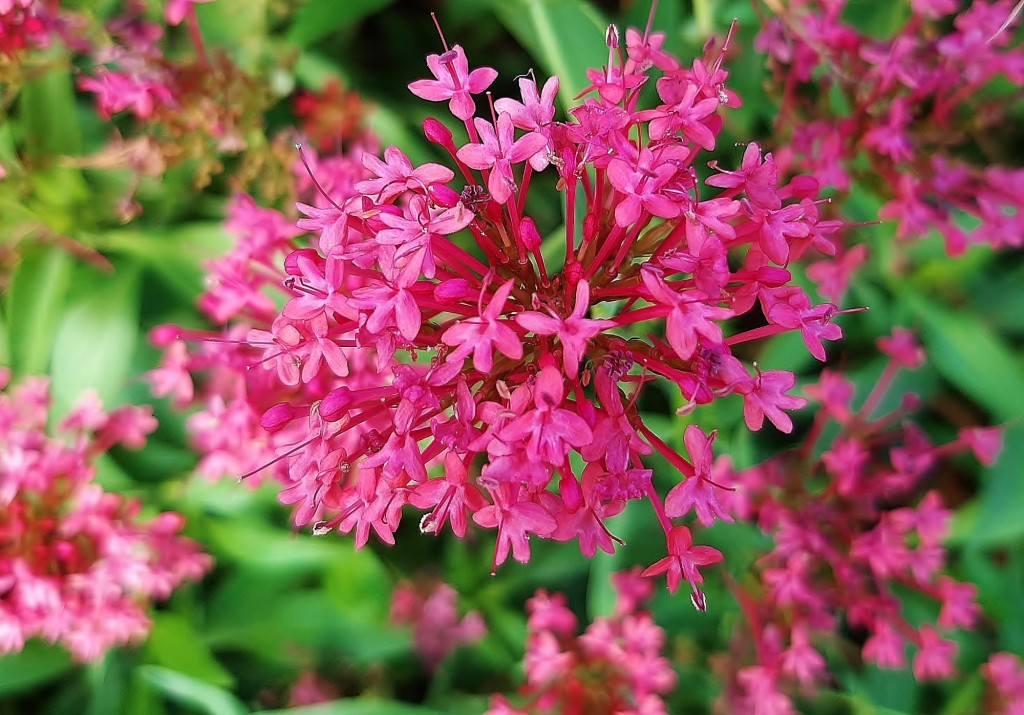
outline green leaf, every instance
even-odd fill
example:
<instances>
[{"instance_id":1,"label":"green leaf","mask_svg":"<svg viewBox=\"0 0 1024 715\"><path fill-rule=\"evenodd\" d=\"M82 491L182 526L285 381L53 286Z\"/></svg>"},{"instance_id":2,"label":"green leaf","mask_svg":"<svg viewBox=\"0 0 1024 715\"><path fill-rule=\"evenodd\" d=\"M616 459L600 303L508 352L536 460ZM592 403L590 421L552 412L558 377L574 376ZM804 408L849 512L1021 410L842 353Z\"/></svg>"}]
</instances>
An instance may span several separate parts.
<instances>
[{"instance_id":1,"label":"green leaf","mask_svg":"<svg viewBox=\"0 0 1024 715\"><path fill-rule=\"evenodd\" d=\"M219 687L230 688L234 686L234 678L214 657L209 647L201 636L183 616L175 613L166 612L156 614L146 646L147 659L153 663Z\"/></svg>"},{"instance_id":2,"label":"green leaf","mask_svg":"<svg viewBox=\"0 0 1024 715\"><path fill-rule=\"evenodd\" d=\"M33 640L26 643L23 651L0 657L0 695L22 691L56 678L71 669L72 664L69 655L62 649Z\"/></svg>"},{"instance_id":3,"label":"green leaf","mask_svg":"<svg viewBox=\"0 0 1024 715\"><path fill-rule=\"evenodd\" d=\"M978 507L966 511L960 510L954 518L954 535L965 535L967 543L977 546L1003 543L1024 537L1024 521L1021 517L1021 506L1024 502L1024 481L1021 477L1024 472L1024 424L1017 422L1007 428L1004 438L1004 448L996 464L985 472L982 481L982 489L976 501ZM965 528L971 521L973 528Z\"/></svg>"},{"instance_id":4,"label":"green leaf","mask_svg":"<svg viewBox=\"0 0 1024 715\"><path fill-rule=\"evenodd\" d=\"M12 367L18 376L45 372L49 364L51 352L72 272L72 258L64 252L49 246L36 246L25 251L15 272L7 301Z\"/></svg>"},{"instance_id":5,"label":"green leaf","mask_svg":"<svg viewBox=\"0 0 1024 715\"><path fill-rule=\"evenodd\" d=\"M227 691L171 669L153 665L147 665L138 669L142 676L168 698L178 703L211 715L248 715L249 711L240 701Z\"/></svg>"},{"instance_id":6,"label":"green leaf","mask_svg":"<svg viewBox=\"0 0 1024 715\"><path fill-rule=\"evenodd\" d=\"M441 715L441 711L429 708L388 700L371 700L362 698L341 700L309 706L278 710L262 711L267 715Z\"/></svg>"},{"instance_id":7,"label":"green leaf","mask_svg":"<svg viewBox=\"0 0 1024 715\"><path fill-rule=\"evenodd\" d=\"M138 271L133 267L119 269L112 275L102 274L86 266L80 266L75 275L76 292L57 331L52 366L54 400L59 414L73 405L84 390L94 389L107 408L116 405L119 395L129 380L132 357L138 337L139 293Z\"/></svg>"},{"instance_id":8,"label":"green leaf","mask_svg":"<svg viewBox=\"0 0 1024 715\"><path fill-rule=\"evenodd\" d=\"M931 362L947 380L991 412L997 421L1006 421L1020 416L1024 400L1024 369L1014 351L992 331L980 317L961 312L955 312L933 303L906 288L901 297L921 322L921 337Z\"/></svg>"},{"instance_id":9,"label":"green leaf","mask_svg":"<svg viewBox=\"0 0 1024 715\"><path fill-rule=\"evenodd\" d=\"M308 0L295 14L295 19L287 34L287 39L304 47L311 45L334 32L354 25L365 17L390 5L395 0L348 0L341 2L334 0Z\"/></svg>"},{"instance_id":10,"label":"green leaf","mask_svg":"<svg viewBox=\"0 0 1024 715\"><path fill-rule=\"evenodd\" d=\"M208 540L215 552L226 555L237 562L266 569L299 570L324 568L338 556L338 544L327 539L300 534L294 535L284 530L277 530L253 520L252 515L236 519L209 520L208 525Z\"/></svg>"},{"instance_id":11,"label":"green leaf","mask_svg":"<svg viewBox=\"0 0 1024 715\"><path fill-rule=\"evenodd\" d=\"M77 154L80 150L81 136L76 111L74 91L70 68L52 70L41 74L25 84L20 93L18 103L20 115L26 134L27 153L29 157L52 162L57 156Z\"/></svg>"},{"instance_id":12,"label":"green leaf","mask_svg":"<svg viewBox=\"0 0 1024 715\"><path fill-rule=\"evenodd\" d=\"M505 26L542 66L546 73L559 77L560 86L559 99L566 110L574 104L573 99L589 85L585 71L591 68L601 68L607 61L608 49L604 41L608 23L593 6L581 0L494 0L495 11ZM538 77L538 84L543 84L546 78Z\"/></svg>"},{"instance_id":13,"label":"green leaf","mask_svg":"<svg viewBox=\"0 0 1024 715\"><path fill-rule=\"evenodd\" d=\"M10 345L8 335L8 329L2 312L0 312L0 366L9 367L11 363Z\"/></svg>"},{"instance_id":14,"label":"green leaf","mask_svg":"<svg viewBox=\"0 0 1024 715\"><path fill-rule=\"evenodd\" d=\"M140 231L132 229L123 229L90 235L91 244L108 253L116 253L143 263L157 272L172 286L192 302L202 289L205 273L200 265L205 261L226 253L234 242L219 222L195 222L176 225L173 229Z\"/></svg>"}]
</instances>

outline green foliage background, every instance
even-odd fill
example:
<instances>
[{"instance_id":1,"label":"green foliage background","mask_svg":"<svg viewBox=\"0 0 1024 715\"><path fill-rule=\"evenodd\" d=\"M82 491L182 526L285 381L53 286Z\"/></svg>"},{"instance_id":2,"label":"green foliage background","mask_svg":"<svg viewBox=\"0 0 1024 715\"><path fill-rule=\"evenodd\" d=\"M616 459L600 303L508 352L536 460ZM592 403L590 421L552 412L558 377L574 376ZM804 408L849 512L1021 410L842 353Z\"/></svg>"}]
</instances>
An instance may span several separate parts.
<instances>
[{"instance_id":1,"label":"green foliage background","mask_svg":"<svg viewBox=\"0 0 1024 715\"><path fill-rule=\"evenodd\" d=\"M154 614L153 634L145 644L113 651L95 665L74 665L61 650L34 641L20 654L0 658L0 714L72 715L279 712L285 691L302 670L314 669L339 687L344 697L332 704L288 710L295 715L386 715L482 712L489 693L515 689L525 633L523 602L538 586L565 592L581 616L607 614L611 607L610 572L661 557L658 528L642 503L633 505L610 525L628 544L616 554L585 561L572 546L538 543L530 566L510 563L490 577L491 542L472 538L463 543L420 536L407 518L396 549L375 546L355 553L349 540L293 533L272 489L195 479L182 415L158 402L159 430L142 453L113 452L100 460L98 481L106 488L141 497L151 510L176 509L187 515L189 535L201 541L217 561L216 569L204 582L180 590ZM58 158L97 151L111 130L73 90L75 67L59 58L54 67L29 82L0 121L0 160L10 166L17 146L32 165L30 190L18 196L0 191L0 248L25 224L36 228L19 242L20 259L9 276L0 313L0 363L12 366L16 376L49 373L60 413L86 388L96 388L106 405L153 402L139 376L159 359L145 339L147 329L162 323L202 324L193 306L202 288L202 263L230 244L220 225L229 188L221 180L197 193L186 168L142 186L143 215L127 226L101 210L123 186L117 173L74 168ZM872 342L898 324L918 330L931 362L900 385L922 396L925 426L936 439L951 437L950 422L1008 423L1005 453L992 469L957 463L935 478L941 489L955 496L954 572L978 585L986 618L979 631L961 640L962 679L956 684L920 686L906 673L838 667L835 687L805 706L809 714L956 715L979 712L982 682L976 669L993 649L1024 653L1024 360L1024 265L1017 254L976 249L957 261L947 259L937 236L909 248L895 245L891 224L856 229L872 250L871 264L858 275L846 303L872 308L841 321L848 338L828 351L866 393L883 368ZM393 0L219 0L197 8L206 40L282 90L263 130L269 135L293 122L284 95L293 87L319 88L335 76L374 105L371 122L384 144L399 143L415 162L434 158L418 124L435 109L404 91L407 83L425 75L424 56L440 46L427 12L436 8L449 42L463 44L471 61L500 69L494 96L515 96L514 78L533 68L539 76L560 75L563 107L584 85L584 70L606 60L605 25L645 26L647 3L570 0L454 0L434 3ZM667 33L666 46L685 59L697 55L708 33L723 34L733 16L741 23L729 69L744 107L729 114L722 166L737 160L732 141L758 140L771 148L775 102L763 92L763 59L751 48L758 21L750 4L736 0L661 0L654 26ZM486 641L456 652L431 674L415 658L408 632L387 624L389 598L396 580L421 573L425 565L460 590L466 607L482 611L492 633ZM741 621L718 571L707 580L711 612L699 615L686 600L659 593L651 609L670 636L669 653L681 675L671 712L707 713L718 689L710 661ZM730 400L697 414L704 428L722 430L716 447L745 467L769 455L782 444L770 435L751 435L741 426L739 401ZM741 578L767 542L749 525L718 525L705 536L726 554L726 570ZM757 357L762 365L816 374L796 335L769 340ZM667 394L663 405L652 404L649 423L680 447L684 424ZM841 210L852 221L874 221L882 200L860 186ZM876 12L883 2L855 3L865 23L895 22L899 17ZM81 0L65 4L106 17L119 3ZM675 477L659 463L656 477L666 488ZM550 231L557 233L558 209L546 207ZM89 249L85 258L67 249L68 239Z\"/></svg>"}]
</instances>

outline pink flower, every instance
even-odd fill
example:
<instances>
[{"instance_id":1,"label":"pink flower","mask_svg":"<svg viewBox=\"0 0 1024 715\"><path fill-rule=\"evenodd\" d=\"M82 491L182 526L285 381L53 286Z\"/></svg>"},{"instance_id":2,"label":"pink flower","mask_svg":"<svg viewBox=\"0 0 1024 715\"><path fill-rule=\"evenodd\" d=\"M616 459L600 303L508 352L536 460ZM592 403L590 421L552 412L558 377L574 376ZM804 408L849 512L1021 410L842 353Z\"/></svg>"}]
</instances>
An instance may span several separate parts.
<instances>
[{"instance_id":1,"label":"pink flower","mask_svg":"<svg viewBox=\"0 0 1024 715\"><path fill-rule=\"evenodd\" d=\"M649 577L665 573L670 592L675 593L684 578L692 587L694 605L701 611L706 610L706 603L702 592L697 588L697 584L702 583L703 579L699 571L699 567L715 564L723 560L723 556L718 550L707 546L694 546L690 530L684 526L674 526L668 536L668 547L669 555L645 569L642 576Z\"/></svg>"},{"instance_id":2,"label":"pink flower","mask_svg":"<svg viewBox=\"0 0 1024 715\"><path fill-rule=\"evenodd\" d=\"M212 2L214 0L167 0L165 7L164 14L165 19L169 25L174 26L180 25L181 23L192 9L195 4Z\"/></svg>"},{"instance_id":3,"label":"pink flower","mask_svg":"<svg viewBox=\"0 0 1024 715\"><path fill-rule=\"evenodd\" d=\"M482 67L469 72L467 59L461 46L456 45L440 55L428 55L427 65L436 80L418 80L409 84L409 89L414 95L429 101L440 101L449 100L449 108L453 115L464 121L469 120L475 112L475 103L470 95L480 93L487 89L498 75L492 68Z\"/></svg>"},{"instance_id":4,"label":"pink flower","mask_svg":"<svg viewBox=\"0 0 1024 715\"><path fill-rule=\"evenodd\" d=\"M490 373L493 365L493 347L497 347L501 353L514 360L520 359L523 354L522 345L518 336L504 321L499 321L512 288L513 281L509 280L499 287L489 301L486 308L479 310L479 319L463 321L447 330L442 336L442 341L447 345L458 348L448 357L448 361L461 361L472 351L474 368L485 374ZM481 304L484 295L481 291Z\"/></svg>"},{"instance_id":5,"label":"pink flower","mask_svg":"<svg viewBox=\"0 0 1024 715\"><path fill-rule=\"evenodd\" d=\"M539 133L530 132L514 140L514 129L511 116L507 114L499 114L496 127L481 118L474 119L474 123L481 140L479 143L468 143L457 151L457 158L473 169L490 169L487 184L492 200L504 205L516 190L516 185L511 168L512 164L520 163L531 157L547 145L547 139Z\"/></svg>"},{"instance_id":6,"label":"pink flower","mask_svg":"<svg viewBox=\"0 0 1024 715\"><path fill-rule=\"evenodd\" d=\"M563 319L552 311L550 317L538 312L526 311L516 316L516 322L522 327L539 335L556 335L563 346L562 357L565 374L572 379L577 375L581 358L585 354L588 341L603 330L613 325L613 321L588 319L584 317L590 305L590 289L587 281L582 280L577 283L574 308L569 316Z\"/></svg>"},{"instance_id":7,"label":"pink flower","mask_svg":"<svg viewBox=\"0 0 1024 715\"><path fill-rule=\"evenodd\" d=\"M717 500L715 490L723 487L712 480L712 473L714 468L712 446L717 432L706 436L697 425L688 425L684 434L684 440L694 468L694 473L672 489L665 498L665 513L671 517L680 517L686 515L692 508L701 523L705 526L711 526L717 518L729 523L733 519L724 512Z\"/></svg>"},{"instance_id":8,"label":"pink flower","mask_svg":"<svg viewBox=\"0 0 1024 715\"><path fill-rule=\"evenodd\" d=\"M492 493L496 503L485 507L474 513L473 519L478 524L486 528L497 528L498 532L496 549L492 566L492 573L506 560L510 550L515 560L525 563L529 560L530 552L528 534L532 532L540 536L546 536L555 530L557 523L551 515L542 505L535 502L517 500L519 487L504 485Z\"/></svg>"},{"instance_id":9,"label":"pink flower","mask_svg":"<svg viewBox=\"0 0 1024 715\"><path fill-rule=\"evenodd\" d=\"M534 388L534 400L535 408L518 417L498 434L503 440L520 440L528 437L526 448L528 457L532 460L543 460L553 465L563 465L567 451L566 444L577 448L590 443L593 437L589 425L575 412L561 407L564 395L563 376L554 365L545 365L537 376Z\"/></svg>"},{"instance_id":10,"label":"pink flower","mask_svg":"<svg viewBox=\"0 0 1024 715\"><path fill-rule=\"evenodd\" d=\"M298 524L313 524L314 533L353 533L357 548L375 537L392 544L405 506L423 511L421 529L436 534L447 522L460 538L476 527L497 531L494 564L530 558L530 537L576 542L585 556L617 548L608 522L632 499L649 501L666 535L669 560L652 567L668 574L673 590L682 579L698 584L698 567L721 559L714 549L694 546L688 528L672 522L694 510L701 522L728 518L715 491L728 467L714 468L709 437L689 429L683 454L647 426L640 406L654 382L678 392L684 413L741 393L748 422L758 428L765 417L788 430L788 411L804 404L786 393L796 380L781 364L763 372L740 359L742 342L799 329L817 354L821 340L838 336L833 306L812 307L779 261L831 246L825 235L837 227L819 217L812 180L780 181L779 155L749 149L738 172L720 172L725 185L704 184L699 171L724 124L719 112L739 104L715 48L686 68L663 51L661 35L632 31L624 54L613 53L607 67L590 72L590 95L556 120L557 80L519 82L522 102L497 97L491 121L477 116L473 97L490 86L496 74L487 67L471 71L461 46L427 58L433 78L412 83L414 95L443 102L461 123L455 131L431 116L423 131L447 161L418 165L394 146L378 158L359 152L306 160L311 175L296 178L302 231L243 197L233 202L228 225L240 244L212 266L213 280L201 306L215 321L229 323L224 342L205 330L181 332L201 347L170 355L160 388L183 390L182 372L192 374L200 410L189 425L207 471L251 470L263 462ZM648 459L655 451L687 477L665 504ZM549 192L566 210L562 229L530 213L538 203L529 192ZM638 690L623 710L655 708L651 683L639 657L632 676ZM661 68L655 109L636 111L640 90L654 75ZM558 234L566 258L553 263L543 236ZM762 233L781 235L786 251L764 250ZM758 306L771 323L729 335L725 323L761 325ZM641 641L651 633L639 624L630 633Z\"/></svg>"},{"instance_id":11,"label":"pink flower","mask_svg":"<svg viewBox=\"0 0 1024 715\"><path fill-rule=\"evenodd\" d=\"M475 611L459 616L457 591L446 583L425 582L420 584L399 583L396 587L392 596L390 619L396 625L412 627L413 633L413 642L417 653L425 665L432 670L436 669L444 658L460 646L478 641L486 635L487 630L481 615Z\"/></svg>"}]
</instances>

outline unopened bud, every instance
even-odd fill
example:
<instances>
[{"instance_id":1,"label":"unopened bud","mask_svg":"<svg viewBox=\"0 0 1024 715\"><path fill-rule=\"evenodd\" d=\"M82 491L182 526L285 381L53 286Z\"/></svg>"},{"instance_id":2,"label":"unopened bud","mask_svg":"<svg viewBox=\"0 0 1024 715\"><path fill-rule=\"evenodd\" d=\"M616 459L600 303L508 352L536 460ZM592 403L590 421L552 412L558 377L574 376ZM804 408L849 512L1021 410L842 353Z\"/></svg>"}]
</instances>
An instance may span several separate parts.
<instances>
[{"instance_id":1,"label":"unopened bud","mask_svg":"<svg viewBox=\"0 0 1024 715\"><path fill-rule=\"evenodd\" d=\"M456 206L460 200L460 193L448 186L443 184L431 184L428 188L429 195L433 202L448 209Z\"/></svg>"},{"instance_id":2,"label":"unopened bud","mask_svg":"<svg viewBox=\"0 0 1024 715\"><path fill-rule=\"evenodd\" d=\"M302 414L305 410L293 406L287 403L278 403L264 412L260 420L261 427L266 431L272 433L279 431Z\"/></svg>"},{"instance_id":3,"label":"unopened bud","mask_svg":"<svg viewBox=\"0 0 1024 715\"><path fill-rule=\"evenodd\" d=\"M423 121L423 130L427 139L433 143L437 144L454 153L455 149L453 141L453 136L450 130L446 127L438 120L432 117L429 117Z\"/></svg>"},{"instance_id":4,"label":"unopened bud","mask_svg":"<svg viewBox=\"0 0 1024 715\"><path fill-rule=\"evenodd\" d=\"M470 293L469 281L459 278L442 281L434 287L434 298L439 301L446 302L460 300L467 297Z\"/></svg>"},{"instance_id":5,"label":"unopened bud","mask_svg":"<svg viewBox=\"0 0 1024 715\"><path fill-rule=\"evenodd\" d=\"M165 324L152 328L149 334L150 341L155 347L165 348L169 346L179 338L180 329L177 325Z\"/></svg>"},{"instance_id":6,"label":"unopened bud","mask_svg":"<svg viewBox=\"0 0 1024 715\"><path fill-rule=\"evenodd\" d=\"M321 418L327 422L336 422L342 419L347 413L349 407L352 403L352 391L348 388L343 386L330 391L323 399L320 403L318 411Z\"/></svg>"},{"instance_id":7,"label":"unopened bud","mask_svg":"<svg viewBox=\"0 0 1024 715\"><path fill-rule=\"evenodd\" d=\"M619 48L619 32L617 28L614 24L609 24L606 33L605 43L609 48L614 50Z\"/></svg>"},{"instance_id":8,"label":"unopened bud","mask_svg":"<svg viewBox=\"0 0 1024 715\"><path fill-rule=\"evenodd\" d=\"M819 181L815 177L808 175L797 175L791 180L789 185L795 196L802 198L816 198L819 194Z\"/></svg>"},{"instance_id":9,"label":"unopened bud","mask_svg":"<svg viewBox=\"0 0 1024 715\"><path fill-rule=\"evenodd\" d=\"M324 260L315 249L309 248L294 250L285 259L285 270L288 275L301 277L302 273L299 267L299 259L304 258L321 267L324 265Z\"/></svg>"},{"instance_id":10,"label":"unopened bud","mask_svg":"<svg viewBox=\"0 0 1024 715\"><path fill-rule=\"evenodd\" d=\"M520 227L520 232L521 238L526 249L532 253L538 251L542 244L542 239L532 218L528 217L524 217L521 222Z\"/></svg>"}]
</instances>

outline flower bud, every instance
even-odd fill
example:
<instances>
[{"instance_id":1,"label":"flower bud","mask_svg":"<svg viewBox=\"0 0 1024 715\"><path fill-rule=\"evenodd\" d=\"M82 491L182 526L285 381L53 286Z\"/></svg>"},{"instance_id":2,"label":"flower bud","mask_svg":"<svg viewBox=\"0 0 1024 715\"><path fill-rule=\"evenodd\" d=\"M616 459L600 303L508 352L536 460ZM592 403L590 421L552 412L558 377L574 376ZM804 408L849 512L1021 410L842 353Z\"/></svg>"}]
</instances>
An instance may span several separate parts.
<instances>
[{"instance_id":1,"label":"flower bud","mask_svg":"<svg viewBox=\"0 0 1024 715\"><path fill-rule=\"evenodd\" d=\"M611 49L618 49L620 45L620 41L618 28L613 24L609 24L606 31L605 44Z\"/></svg>"},{"instance_id":2,"label":"flower bud","mask_svg":"<svg viewBox=\"0 0 1024 715\"><path fill-rule=\"evenodd\" d=\"M322 419L327 422L337 422L343 418L352 402L352 391L348 388L343 386L335 389L329 392L320 403L318 411Z\"/></svg>"},{"instance_id":3,"label":"flower bud","mask_svg":"<svg viewBox=\"0 0 1024 715\"><path fill-rule=\"evenodd\" d=\"M542 239L532 218L528 217L524 217L521 222L520 227L520 235L526 249L531 252L535 252L539 250L542 244Z\"/></svg>"},{"instance_id":4,"label":"flower bud","mask_svg":"<svg viewBox=\"0 0 1024 715\"><path fill-rule=\"evenodd\" d=\"M452 208L456 206L461 199L461 195L449 186L442 184L431 184L428 188L428 193L431 200L438 205L448 208Z\"/></svg>"},{"instance_id":5,"label":"flower bud","mask_svg":"<svg viewBox=\"0 0 1024 715\"><path fill-rule=\"evenodd\" d=\"M439 145L453 153L455 152L452 132L439 121L433 117L429 117L423 121L423 128L426 138L431 142Z\"/></svg>"},{"instance_id":6,"label":"flower bud","mask_svg":"<svg viewBox=\"0 0 1024 715\"><path fill-rule=\"evenodd\" d=\"M323 267L325 261L315 249L309 248L298 249L290 253L285 259L285 270L288 275L295 276L302 276L299 266L299 258L305 258L320 267Z\"/></svg>"},{"instance_id":7,"label":"flower bud","mask_svg":"<svg viewBox=\"0 0 1024 715\"><path fill-rule=\"evenodd\" d=\"M819 182L815 177L808 175L797 175L790 181L789 186L795 196L799 198L814 198L818 196L819 192Z\"/></svg>"},{"instance_id":8,"label":"flower bud","mask_svg":"<svg viewBox=\"0 0 1024 715\"><path fill-rule=\"evenodd\" d=\"M155 347L164 348L168 347L178 339L181 331L179 326L167 324L163 324L152 328L149 334L149 340Z\"/></svg>"},{"instance_id":9,"label":"flower bud","mask_svg":"<svg viewBox=\"0 0 1024 715\"><path fill-rule=\"evenodd\" d=\"M293 406L287 403L280 403L273 406L264 412L260 420L261 427L266 431L272 433L279 431L304 412L304 410Z\"/></svg>"},{"instance_id":10,"label":"flower bud","mask_svg":"<svg viewBox=\"0 0 1024 715\"><path fill-rule=\"evenodd\" d=\"M468 281L460 278L441 281L435 286L433 294L435 299L442 302L455 301L460 300L468 296L470 292Z\"/></svg>"}]
</instances>

